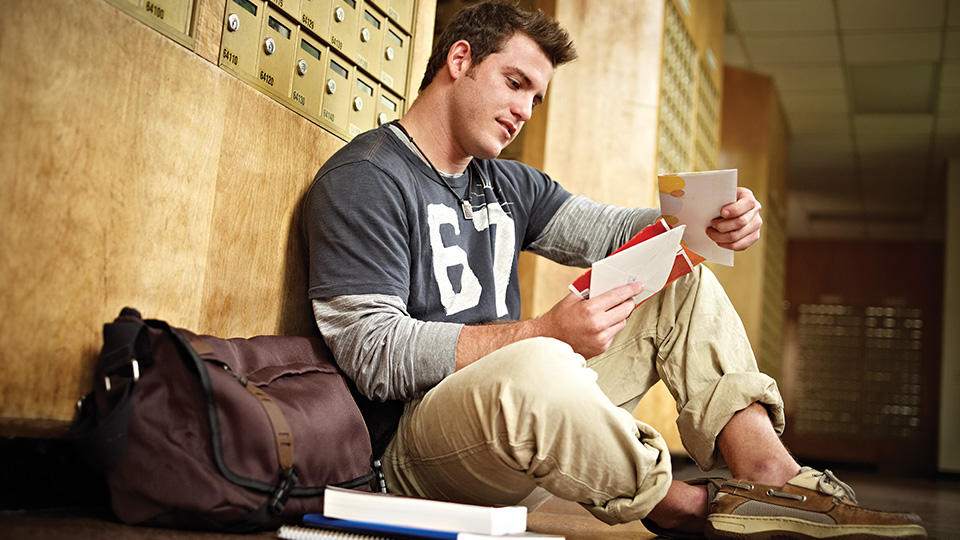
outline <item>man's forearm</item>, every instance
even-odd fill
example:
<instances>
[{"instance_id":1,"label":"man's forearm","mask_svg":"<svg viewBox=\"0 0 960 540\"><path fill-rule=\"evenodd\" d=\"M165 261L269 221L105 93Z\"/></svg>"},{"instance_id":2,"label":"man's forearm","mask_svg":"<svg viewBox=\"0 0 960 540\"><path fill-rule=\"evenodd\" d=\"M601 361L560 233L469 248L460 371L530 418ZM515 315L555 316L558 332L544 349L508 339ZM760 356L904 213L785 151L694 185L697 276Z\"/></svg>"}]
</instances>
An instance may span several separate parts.
<instances>
[{"instance_id":1,"label":"man's forearm","mask_svg":"<svg viewBox=\"0 0 960 540\"><path fill-rule=\"evenodd\" d=\"M461 328L457 345L456 362L456 370L461 369L500 348L515 342L544 335L544 329L539 319L489 324L481 325L466 325Z\"/></svg>"}]
</instances>

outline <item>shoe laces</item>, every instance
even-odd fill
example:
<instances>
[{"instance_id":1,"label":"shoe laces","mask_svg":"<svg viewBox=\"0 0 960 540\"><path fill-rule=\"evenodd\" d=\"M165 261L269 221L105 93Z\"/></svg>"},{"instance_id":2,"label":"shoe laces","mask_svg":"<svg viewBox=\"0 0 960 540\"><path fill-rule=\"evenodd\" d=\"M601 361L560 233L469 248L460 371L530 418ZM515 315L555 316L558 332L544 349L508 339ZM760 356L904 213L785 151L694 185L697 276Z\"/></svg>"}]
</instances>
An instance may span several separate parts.
<instances>
[{"instance_id":1,"label":"shoe laces","mask_svg":"<svg viewBox=\"0 0 960 540\"><path fill-rule=\"evenodd\" d=\"M836 475L827 468L823 472L814 470L812 477L818 478L817 489L826 494L838 497L839 499L848 498L855 504L858 504L854 491L848 484L838 479ZM811 467L801 467L801 474L812 469Z\"/></svg>"}]
</instances>

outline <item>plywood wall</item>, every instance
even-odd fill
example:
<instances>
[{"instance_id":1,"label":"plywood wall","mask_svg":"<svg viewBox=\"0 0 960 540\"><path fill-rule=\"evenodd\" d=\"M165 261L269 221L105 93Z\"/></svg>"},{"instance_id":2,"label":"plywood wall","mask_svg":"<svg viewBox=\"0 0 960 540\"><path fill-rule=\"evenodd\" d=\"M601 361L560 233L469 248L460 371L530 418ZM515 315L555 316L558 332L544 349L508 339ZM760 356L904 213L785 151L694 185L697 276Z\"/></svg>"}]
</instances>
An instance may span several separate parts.
<instances>
[{"instance_id":1,"label":"plywood wall","mask_svg":"<svg viewBox=\"0 0 960 540\"><path fill-rule=\"evenodd\" d=\"M146 317L163 318L175 325L224 336L313 333L313 327L305 292L305 269L299 232L295 226L297 202L320 165L344 142L224 72L214 64L224 3L218 0L201 1L197 53L182 47L101 0L85 2L82 10L68 0L7 2L0 23L0 50L18 52L0 56L0 68L7 78L0 96L0 208L5 222L0 230L1 274L0 367L0 434L60 433L73 417L75 400L89 389L102 326L126 306L137 307ZM430 45L415 43L413 72L422 75ZM433 6L423 5L417 20L432 35ZM47 47L24 47L44 35Z\"/></svg>"}]
</instances>

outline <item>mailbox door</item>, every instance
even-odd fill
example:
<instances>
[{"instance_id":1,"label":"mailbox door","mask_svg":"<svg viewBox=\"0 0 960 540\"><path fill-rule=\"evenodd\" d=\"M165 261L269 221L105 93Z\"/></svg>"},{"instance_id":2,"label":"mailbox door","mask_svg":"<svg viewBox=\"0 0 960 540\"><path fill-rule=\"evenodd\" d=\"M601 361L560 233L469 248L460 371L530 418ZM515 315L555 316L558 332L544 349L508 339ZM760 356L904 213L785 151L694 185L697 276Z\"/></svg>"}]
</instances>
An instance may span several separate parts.
<instances>
[{"instance_id":1,"label":"mailbox door","mask_svg":"<svg viewBox=\"0 0 960 540\"><path fill-rule=\"evenodd\" d=\"M394 120L399 119L402 112L402 99L396 96L383 87L381 87L377 102L376 113L376 125L380 126Z\"/></svg>"},{"instance_id":2,"label":"mailbox door","mask_svg":"<svg viewBox=\"0 0 960 540\"><path fill-rule=\"evenodd\" d=\"M349 58L355 58L358 44L358 0L333 0L333 5L331 15L329 42L337 51Z\"/></svg>"},{"instance_id":3,"label":"mailbox door","mask_svg":"<svg viewBox=\"0 0 960 540\"><path fill-rule=\"evenodd\" d=\"M381 72L381 81L392 90L401 95L405 95L406 87L409 42L410 38L401 31L393 23L388 21L383 43L383 62Z\"/></svg>"},{"instance_id":4,"label":"mailbox door","mask_svg":"<svg viewBox=\"0 0 960 540\"><path fill-rule=\"evenodd\" d=\"M404 29L412 33L412 28L414 5L414 0L388 0L388 15Z\"/></svg>"},{"instance_id":5,"label":"mailbox door","mask_svg":"<svg viewBox=\"0 0 960 540\"><path fill-rule=\"evenodd\" d=\"M291 82L299 28L268 4L266 8L261 32L260 51L256 84L265 91L275 96L285 99L289 96Z\"/></svg>"},{"instance_id":6,"label":"mailbox door","mask_svg":"<svg viewBox=\"0 0 960 540\"><path fill-rule=\"evenodd\" d=\"M268 2L278 9L286 13L295 20L299 20L300 16L300 8L301 0L268 0Z\"/></svg>"},{"instance_id":7,"label":"mailbox door","mask_svg":"<svg viewBox=\"0 0 960 540\"><path fill-rule=\"evenodd\" d=\"M147 0L140 6L146 13L159 22L184 35L188 35L188 27L193 6L192 0Z\"/></svg>"},{"instance_id":8,"label":"mailbox door","mask_svg":"<svg viewBox=\"0 0 960 540\"><path fill-rule=\"evenodd\" d=\"M372 78L357 71L354 77L354 83L352 87L349 115L348 135L352 138L361 133L375 127L377 83Z\"/></svg>"},{"instance_id":9,"label":"mailbox door","mask_svg":"<svg viewBox=\"0 0 960 540\"><path fill-rule=\"evenodd\" d=\"M301 11L300 20L301 24L316 35L326 40L329 39L331 19L332 7L333 0L301 0Z\"/></svg>"},{"instance_id":10,"label":"mailbox door","mask_svg":"<svg viewBox=\"0 0 960 540\"><path fill-rule=\"evenodd\" d=\"M320 108L323 92L325 70L327 63L327 56L326 47L320 45L319 42L301 32L299 38L299 44L296 54L291 92L291 101L293 106L311 118L318 119L320 115Z\"/></svg>"},{"instance_id":11,"label":"mailbox door","mask_svg":"<svg viewBox=\"0 0 960 540\"><path fill-rule=\"evenodd\" d=\"M348 133L348 120L351 95L352 69L348 61L330 49L324 79L323 96L321 102L321 124L342 137L346 138Z\"/></svg>"},{"instance_id":12,"label":"mailbox door","mask_svg":"<svg viewBox=\"0 0 960 540\"><path fill-rule=\"evenodd\" d=\"M260 45L260 34L265 8L263 0L227 0L224 18L224 27L222 37L219 64L224 69L249 80L256 80Z\"/></svg>"},{"instance_id":13,"label":"mailbox door","mask_svg":"<svg viewBox=\"0 0 960 540\"><path fill-rule=\"evenodd\" d=\"M381 57L380 51L386 21L384 16L372 8L368 2L361 6L359 17L358 49L356 59L358 66L371 75L378 76L381 72Z\"/></svg>"}]
</instances>

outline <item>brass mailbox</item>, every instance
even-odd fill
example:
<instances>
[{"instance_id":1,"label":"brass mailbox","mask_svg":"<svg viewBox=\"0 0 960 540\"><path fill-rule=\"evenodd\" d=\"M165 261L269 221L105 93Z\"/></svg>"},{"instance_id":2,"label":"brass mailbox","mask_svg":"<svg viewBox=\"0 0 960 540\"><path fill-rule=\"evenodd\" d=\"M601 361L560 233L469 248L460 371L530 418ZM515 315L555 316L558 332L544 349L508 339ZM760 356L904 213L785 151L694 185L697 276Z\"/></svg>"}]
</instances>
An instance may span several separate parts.
<instances>
[{"instance_id":1,"label":"brass mailbox","mask_svg":"<svg viewBox=\"0 0 960 540\"><path fill-rule=\"evenodd\" d=\"M154 21L169 27L178 33L186 35L189 34L189 23L193 8L193 4L192 0L147 0L141 4L141 9Z\"/></svg>"},{"instance_id":2,"label":"brass mailbox","mask_svg":"<svg viewBox=\"0 0 960 540\"><path fill-rule=\"evenodd\" d=\"M325 73L321 104L321 123L335 133L343 137L347 137L348 129L348 118L351 98L352 68L348 62L330 49Z\"/></svg>"},{"instance_id":3,"label":"brass mailbox","mask_svg":"<svg viewBox=\"0 0 960 540\"><path fill-rule=\"evenodd\" d=\"M299 27L295 25L270 6L266 6L261 32L257 80L255 82L260 88L285 100L289 95L291 81Z\"/></svg>"},{"instance_id":4,"label":"brass mailbox","mask_svg":"<svg viewBox=\"0 0 960 540\"><path fill-rule=\"evenodd\" d=\"M379 126L400 118L402 112L401 107L402 103L402 99L394 95L385 88L381 87L377 102L376 113L376 125Z\"/></svg>"},{"instance_id":5,"label":"brass mailbox","mask_svg":"<svg viewBox=\"0 0 960 540\"><path fill-rule=\"evenodd\" d=\"M407 73L409 42L410 38L406 35L394 24L388 21L384 35L383 46L382 66L380 80L396 93L401 95L405 95Z\"/></svg>"},{"instance_id":6,"label":"brass mailbox","mask_svg":"<svg viewBox=\"0 0 960 540\"><path fill-rule=\"evenodd\" d=\"M324 80L324 73L327 63L327 55L326 48L302 31L299 37L299 47L296 51L296 58L294 68L290 99L293 106L311 118L319 120Z\"/></svg>"},{"instance_id":7,"label":"brass mailbox","mask_svg":"<svg viewBox=\"0 0 960 540\"><path fill-rule=\"evenodd\" d=\"M250 81L255 80L257 76L257 66L259 54L260 34L265 7L263 0L228 0L226 6L224 17L224 27L222 35L219 65L224 69Z\"/></svg>"},{"instance_id":8,"label":"brass mailbox","mask_svg":"<svg viewBox=\"0 0 960 540\"><path fill-rule=\"evenodd\" d=\"M349 58L355 58L358 44L358 0L334 0L331 16L329 39L331 46Z\"/></svg>"},{"instance_id":9,"label":"brass mailbox","mask_svg":"<svg viewBox=\"0 0 960 540\"><path fill-rule=\"evenodd\" d=\"M354 77L354 84L352 88L349 111L349 122L348 133L351 138L363 132L375 127L377 84L374 79L357 71Z\"/></svg>"},{"instance_id":10,"label":"brass mailbox","mask_svg":"<svg viewBox=\"0 0 960 540\"><path fill-rule=\"evenodd\" d=\"M371 75L378 76L381 72L382 57L380 53L385 25L385 17L373 9L367 1L361 8L359 18L359 40L356 61L359 66Z\"/></svg>"},{"instance_id":11,"label":"brass mailbox","mask_svg":"<svg viewBox=\"0 0 960 540\"><path fill-rule=\"evenodd\" d=\"M388 8L387 10L388 16L398 23L405 30L412 32L412 28L414 5L414 0L388 0Z\"/></svg>"},{"instance_id":12,"label":"brass mailbox","mask_svg":"<svg viewBox=\"0 0 960 540\"><path fill-rule=\"evenodd\" d=\"M299 20L300 16L300 8L301 0L266 0L271 4L287 14L295 20Z\"/></svg>"},{"instance_id":13,"label":"brass mailbox","mask_svg":"<svg viewBox=\"0 0 960 540\"><path fill-rule=\"evenodd\" d=\"M303 27L307 28L311 32L325 40L329 40L332 12L333 0L301 0L301 10L300 21Z\"/></svg>"}]
</instances>

